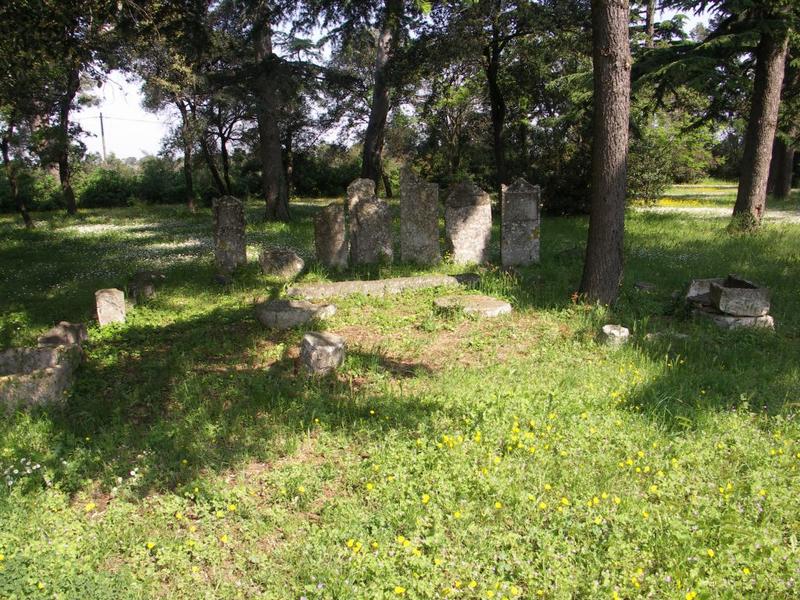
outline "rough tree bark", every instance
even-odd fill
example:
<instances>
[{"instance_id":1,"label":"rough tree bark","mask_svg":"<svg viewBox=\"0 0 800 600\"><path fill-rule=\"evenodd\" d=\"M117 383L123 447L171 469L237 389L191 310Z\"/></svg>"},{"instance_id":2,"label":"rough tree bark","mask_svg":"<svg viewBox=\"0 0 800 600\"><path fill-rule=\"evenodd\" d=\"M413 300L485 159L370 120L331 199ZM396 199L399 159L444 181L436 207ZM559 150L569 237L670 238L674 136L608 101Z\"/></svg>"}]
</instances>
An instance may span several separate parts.
<instances>
[{"instance_id":1,"label":"rough tree bark","mask_svg":"<svg viewBox=\"0 0 800 600\"><path fill-rule=\"evenodd\" d=\"M181 115L181 140L183 152L183 171L186 189L186 196L187 206L191 213L196 212L195 199L195 193L193 183L192 160L192 139L191 124L188 110L186 104L182 101L176 98L175 103Z\"/></svg>"},{"instance_id":2,"label":"rough tree bark","mask_svg":"<svg viewBox=\"0 0 800 600\"><path fill-rule=\"evenodd\" d=\"M278 123L279 105L279 91L275 73L275 59L272 46L272 34L269 23L263 18L263 23L257 24L254 30L255 53L259 71L255 83L255 90L258 100L256 114L259 136L259 153L262 170L262 186L266 204L265 211L265 221L290 221L288 201L288 188L284 170Z\"/></svg>"},{"instance_id":3,"label":"rough tree bark","mask_svg":"<svg viewBox=\"0 0 800 600\"><path fill-rule=\"evenodd\" d=\"M11 140L14 130L14 122L9 122L6 129L5 134L0 141L0 148L6 174L9 184L13 201L21 215L26 228L30 229L34 228L34 224L30 215L24 199L19 190L19 182L16 167L10 157L10 150Z\"/></svg>"},{"instance_id":4,"label":"rough tree bark","mask_svg":"<svg viewBox=\"0 0 800 600\"><path fill-rule=\"evenodd\" d=\"M78 212L75 196L71 184L71 174L69 162L69 118L71 107L80 85L80 72L76 67L68 71L65 91L59 101L59 119L58 126L57 159L59 167L59 176L63 199L65 203L68 215L74 215Z\"/></svg>"},{"instance_id":5,"label":"rough tree bark","mask_svg":"<svg viewBox=\"0 0 800 600\"><path fill-rule=\"evenodd\" d=\"M507 182L505 161L504 130L507 108L498 80L500 61L502 49L497 28L493 25L491 42L484 50L485 63L484 68L487 80L490 104L490 114L492 127L494 159L498 190Z\"/></svg>"},{"instance_id":6,"label":"rough tree bark","mask_svg":"<svg viewBox=\"0 0 800 600\"><path fill-rule=\"evenodd\" d=\"M646 11L646 48L654 48L655 22L655 0L647 0Z\"/></svg>"},{"instance_id":7,"label":"rough tree bark","mask_svg":"<svg viewBox=\"0 0 800 600\"><path fill-rule=\"evenodd\" d=\"M765 209L768 179L772 148L777 124L788 39L786 31L763 32L756 53L756 69L750 115L745 135L741 174L733 213L732 230L745 231L755 229L760 225Z\"/></svg>"},{"instance_id":8,"label":"rough tree bark","mask_svg":"<svg viewBox=\"0 0 800 600\"><path fill-rule=\"evenodd\" d=\"M377 38L377 47L374 71L374 80L372 100L370 114L364 140L361 177L373 180L377 188L381 181L382 167L382 155L385 130L390 107L390 95L387 66L397 46L403 10L403 0L385 0L384 8L385 12L384 20Z\"/></svg>"},{"instance_id":9,"label":"rough tree bark","mask_svg":"<svg viewBox=\"0 0 800 600\"><path fill-rule=\"evenodd\" d=\"M779 135L776 135L772 150L767 191L776 198L783 199L788 197L791 191L792 178L793 178L794 149L788 145Z\"/></svg>"},{"instance_id":10,"label":"rough tree bark","mask_svg":"<svg viewBox=\"0 0 800 600\"><path fill-rule=\"evenodd\" d=\"M630 101L630 85L631 63L628 32L629 0L592 0L594 100L592 165L592 196L586 257L579 291L588 300L610 305L617 299L623 268L623 242Z\"/></svg>"}]
</instances>

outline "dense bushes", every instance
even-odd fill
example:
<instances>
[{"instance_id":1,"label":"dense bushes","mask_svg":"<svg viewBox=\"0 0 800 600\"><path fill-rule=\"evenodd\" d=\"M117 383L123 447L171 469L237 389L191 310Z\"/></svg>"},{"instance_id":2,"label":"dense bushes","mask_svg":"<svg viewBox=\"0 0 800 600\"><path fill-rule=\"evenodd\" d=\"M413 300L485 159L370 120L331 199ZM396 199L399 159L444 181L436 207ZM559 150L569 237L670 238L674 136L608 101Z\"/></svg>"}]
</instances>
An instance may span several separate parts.
<instances>
[{"instance_id":1,"label":"dense bushes","mask_svg":"<svg viewBox=\"0 0 800 600\"><path fill-rule=\"evenodd\" d=\"M341 196L352 181L360 176L360 156L358 152L333 145L321 145L312 150L295 154L293 164L293 175L292 179L293 195L297 196L324 197Z\"/></svg>"}]
</instances>

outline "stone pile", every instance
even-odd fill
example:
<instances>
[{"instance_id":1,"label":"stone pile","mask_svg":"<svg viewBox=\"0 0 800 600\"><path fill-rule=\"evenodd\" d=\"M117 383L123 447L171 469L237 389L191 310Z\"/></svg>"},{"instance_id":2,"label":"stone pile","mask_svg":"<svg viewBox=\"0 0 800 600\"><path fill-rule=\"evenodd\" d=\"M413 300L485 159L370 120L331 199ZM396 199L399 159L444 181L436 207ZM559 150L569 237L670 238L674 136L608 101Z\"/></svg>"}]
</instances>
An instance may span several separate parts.
<instances>
[{"instance_id":1,"label":"stone pile","mask_svg":"<svg viewBox=\"0 0 800 600\"><path fill-rule=\"evenodd\" d=\"M774 318L769 315L770 303L770 293L768 289L734 275L730 275L726 278L716 278L693 280L685 298L693 310L694 315L709 319L720 327L726 329L749 327L774 329Z\"/></svg>"}]
</instances>

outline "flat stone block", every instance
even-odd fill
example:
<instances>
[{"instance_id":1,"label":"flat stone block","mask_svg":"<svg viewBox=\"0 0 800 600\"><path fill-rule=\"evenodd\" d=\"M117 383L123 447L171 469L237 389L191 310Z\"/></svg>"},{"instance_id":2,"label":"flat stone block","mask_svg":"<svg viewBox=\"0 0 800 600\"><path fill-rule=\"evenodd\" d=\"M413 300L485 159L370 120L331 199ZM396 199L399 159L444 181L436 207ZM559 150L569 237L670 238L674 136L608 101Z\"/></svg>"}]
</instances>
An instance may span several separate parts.
<instances>
[{"instance_id":1,"label":"flat stone block","mask_svg":"<svg viewBox=\"0 0 800 600\"><path fill-rule=\"evenodd\" d=\"M316 304L304 301L288 300L271 300L255 305L256 318L267 328L282 330L294 328L315 319L320 320L328 318L336 313L336 307L331 304Z\"/></svg>"},{"instance_id":2,"label":"flat stone block","mask_svg":"<svg viewBox=\"0 0 800 600\"><path fill-rule=\"evenodd\" d=\"M619 347L627 343L630 333L628 329L620 325L612 324L607 324L602 327L597 339L602 343L611 347Z\"/></svg>"},{"instance_id":3,"label":"flat stone block","mask_svg":"<svg viewBox=\"0 0 800 600\"><path fill-rule=\"evenodd\" d=\"M755 328L762 328L774 330L775 326L773 317L769 315L757 316L736 316L719 313L713 310L703 309L695 309L692 313L696 316L709 319L722 329Z\"/></svg>"},{"instance_id":4,"label":"flat stone block","mask_svg":"<svg viewBox=\"0 0 800 600\"><path fill-rule=\"evenodd\" d=\"M71 323L63 321L38 338L37 342L39 346L54 346L80 344L88 339L88 334L86 326L81 323Z\"/></svg>"},{"instance_id":5,"label":"flat stone block","mask_svg":"<svg viewBox=\"0 0 800 600\"><path fill-rule=\"evenodd\" d=\"M124 323L126 319L126 306L124 293L118 289L111 288L99 290L95 292L96 304L96 313L98 321L101 327L109 324L118 323Z\"/></svg>"},{"instance_id":6,"label":"flat stone block","mask_svg":"<svg viewBox=\"0 0 800 600\"><path fill-rule=\"evenodd\" d=\"M714 282L710 284L710 294L713 306L722 312L733 316L754 317L767 315L770 308L770 294L767 288L760 287L749 281L733 276L728 276L722 283Z\"/></svg>"},{"instance_id":7,"label":"flat stone block","mask_svg":"<svg viewBox=\"0 0 800 600\"><path fill-rule=\"evenodd\" d=\"M287 290L287 295L312 300L333 297L339 297L357 294L363 294L369 296L379 296L400 293L406 290L411 290L442 286L473 285L479 281L479 276L472 274L462 274L457 276L443 275L432 275L364 281L357 280L328 283L307 283L294 286Z\"/></svg>"},{"instance_id":8,"label":"flat stone block","mask_svg":"<svg viewBox=\"0 0 800 600\"><path fill-rule=\"evenodd\" d=\"M284 279L292 279L301 273L305 265L304 261L297 253L290 249L286 248L264 248L259 255L259 263L263 274L275 276Z\"/></svg>"},{"instance_id":9,"label":"flat stone block","mask_svg":"<svg viewBox=\"0 0 800 600\"><path fill-rule=\"evenodd\" d=\"M33 406L53 404L63 401L65 392L69 389L73 380L73 375L82 358L82 352L78 345L52 347L16 348L0 352L0 404L7 409L25 408Z\"/></svg>"},{"instance_id":10,"label":"flat stone block","mask_svg":"<svg viewBox=\"0 0 800 600\"><path fill-rule=\"evenodd\" d=\"M705 279L696 279L691 281L690 285L685 297L687 302L696 305L711 305L711 300L710 295L711 285L715 283L719 284L724 282L725 278L707 278Z\"/></svg>"},{"instance_id":11,"label":"flat stone block","mask_svg":"<svg viewBox=\"0 0 800 600\"><path fill-rule=\"evenodd\" d=\"M512 312L512 308L509 303L492 297L481 295L452 295L438 298L434 300L434 305L441 310L460 310L467 314L490 318L496 317Z\"/></svg>"},{"instance_id":12,"label":"flat stone block","mask_svg":"<svg viewBox=\"0 0 800 600\"><path fill-rule=\"evenodd\" d=\"M345 342L342 337L328 332L309 332L302 338L300 356L303 367L310 373L320 375L329 373L335 370L343 364L345 356Z\"/></svg>"}]
</instances>

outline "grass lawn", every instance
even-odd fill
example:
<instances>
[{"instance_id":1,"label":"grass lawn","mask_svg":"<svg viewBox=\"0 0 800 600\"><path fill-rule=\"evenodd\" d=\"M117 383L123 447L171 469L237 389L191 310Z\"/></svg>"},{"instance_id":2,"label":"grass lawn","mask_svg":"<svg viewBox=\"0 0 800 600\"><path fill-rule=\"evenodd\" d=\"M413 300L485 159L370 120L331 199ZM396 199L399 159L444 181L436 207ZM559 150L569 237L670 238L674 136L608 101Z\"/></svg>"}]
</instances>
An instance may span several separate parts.
<instances>
[{"instance_id":1,"label":"grass lawn","mask_svg":"<svg viewBox=\"0 0 800 600\"><path fill-rule=\"evenodd\" d=\"M248 205L250 262L228 290L213 283L209 210L192 215L177 207L84 211L77 221L47 214L30 233L10 215L0 217L0 347L28 344L58 320L90 321L95 289L123 285L135 270L160 267L168 277L154 300L131 311L125 325L91 329L86 358L64 407L8 415L0 424L0 598L509 598L797 598L800 594L800 427L797 417L800 382L800 225L770 224L751 237L730 237L726 220L630 210L627 222L625 284L613 313L571 302L581 272L586 219L553 217L542 222L542 263L515 276L482 269L482 291L511 300L515 313L491 321L434 312L435 289L383 299L355 297L336 301L339 311L325 326L347 338L349 355L338 376L314 381L296 372L297 347L303 332L273 333L254 320L253 299L281 293L281 284L260 274L255 259L259 243L292 244L311 262L313 201L297 205L294 224L263 224L260 204ZM672 295L694 277L721 276L732 271L771 287L776 330L727 332L689 318ZM593 342L596 330L609 321L630 327L633 342L616 352ZM368 277L417 273L407 265L355 274ZM303 280L325 280L329 275L313 264ZM685 332L688 341L664 335L647 341L646 332ZM643 279L658 286L655 292L638 292L632 284Z\"/></svg>"}]
</instances>

